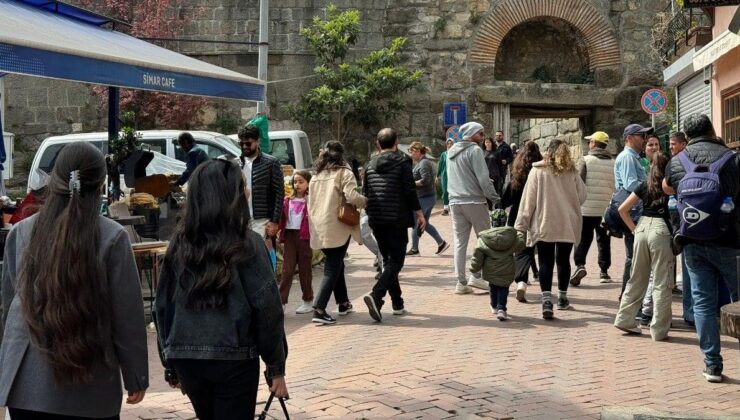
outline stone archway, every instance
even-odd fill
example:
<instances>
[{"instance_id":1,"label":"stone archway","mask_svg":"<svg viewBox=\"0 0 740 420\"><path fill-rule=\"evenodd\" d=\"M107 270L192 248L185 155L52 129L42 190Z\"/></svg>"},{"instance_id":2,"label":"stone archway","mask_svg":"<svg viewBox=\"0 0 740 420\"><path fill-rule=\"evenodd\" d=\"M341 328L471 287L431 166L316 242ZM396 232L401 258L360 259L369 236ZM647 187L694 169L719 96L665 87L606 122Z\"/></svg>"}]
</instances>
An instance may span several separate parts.
<instances>
[{"instance_id":1,"label":"stone archway","mask_svg":"<svg viewBox=\"0 0 740 420\"><path fill-rule=\"evenodd\" d=\"M606 18L601 15L595 7L583 0L502 0L494 6L475 37L471 51L470 59L472 63L494 65L496 61L496 56L505 37L511 29L529 20L544 17L552 17L562 19L580 31L586 40L589 52L590 66L592 70L606 67L617 66L621 63L619 44L611 24Z\"/></svg>"}]
</instances>

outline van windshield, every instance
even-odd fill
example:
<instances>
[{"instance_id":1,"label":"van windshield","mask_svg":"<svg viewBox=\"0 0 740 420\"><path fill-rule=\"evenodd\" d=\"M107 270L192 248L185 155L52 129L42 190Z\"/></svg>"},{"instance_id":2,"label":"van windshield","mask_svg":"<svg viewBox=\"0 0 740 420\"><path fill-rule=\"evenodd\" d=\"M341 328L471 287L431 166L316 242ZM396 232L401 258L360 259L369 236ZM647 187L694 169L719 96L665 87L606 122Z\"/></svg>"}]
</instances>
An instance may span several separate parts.
<instances>
[{"instance_id":1,"label":"van windshield","mask_svg":"<svg viewBox=\"0 0 740 420\"><path fill-rule=\"evenodd\" d=\"M70 143L62 143L60 144L54 144L47 147L44 151L40 159L38 167L48 174L50 174L58 156L63 147ZM107 141L91 141L89 143L97 147L104 154L108 154L108 146Z\"/></svg>"}]
</instances>

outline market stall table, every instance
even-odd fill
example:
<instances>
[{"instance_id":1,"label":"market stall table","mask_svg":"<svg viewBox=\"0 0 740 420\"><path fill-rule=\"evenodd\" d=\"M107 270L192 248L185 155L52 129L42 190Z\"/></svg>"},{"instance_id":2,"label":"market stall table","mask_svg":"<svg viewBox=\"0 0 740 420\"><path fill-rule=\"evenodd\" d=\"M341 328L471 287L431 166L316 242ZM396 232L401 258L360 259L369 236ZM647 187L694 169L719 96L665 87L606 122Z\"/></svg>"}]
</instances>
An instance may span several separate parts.
<instances>
[{"instance_id":1,"label":"market stall table","mask_svg":"<svg viewBox=\"0 0 740 420\"><path fill-rule=\"evenodd\" d=\"M168 242L156 241L150 242L143 242L131 244L140 278L146 279L149 290L149 297L144 299L153 302L158 282L161 264L163 258L166 253L168 246Z\"/></svg>"}]
</instances>

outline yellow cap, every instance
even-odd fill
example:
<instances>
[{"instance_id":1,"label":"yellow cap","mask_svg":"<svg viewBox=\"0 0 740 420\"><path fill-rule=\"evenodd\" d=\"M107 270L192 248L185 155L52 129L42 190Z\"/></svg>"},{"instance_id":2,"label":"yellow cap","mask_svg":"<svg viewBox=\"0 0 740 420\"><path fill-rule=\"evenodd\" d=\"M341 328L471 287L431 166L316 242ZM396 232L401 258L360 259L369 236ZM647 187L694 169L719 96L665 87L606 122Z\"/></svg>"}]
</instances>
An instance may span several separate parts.
<instances>
[{"instance_id":1,"label":"yellow cap","mask_svg":"<svg viewBox=\"0 0 740 420\"><path fill-rule=\"evenodd\" d=\"M584 138L587 140L608 144L609 140L609 135L606 133L601 131L597 131L591 135Z\"/></svg>"}]
</instances>

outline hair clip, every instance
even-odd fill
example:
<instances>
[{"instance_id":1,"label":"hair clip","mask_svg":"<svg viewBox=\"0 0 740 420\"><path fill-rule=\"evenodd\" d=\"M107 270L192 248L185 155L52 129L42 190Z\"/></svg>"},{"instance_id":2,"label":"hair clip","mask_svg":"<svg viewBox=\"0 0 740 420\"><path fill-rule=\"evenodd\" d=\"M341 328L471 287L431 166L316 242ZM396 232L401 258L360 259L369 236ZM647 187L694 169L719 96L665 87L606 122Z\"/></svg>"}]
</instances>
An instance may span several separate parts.
<instances>
[{"instance_id":1,"label":"hair clip","mask_svg":"<svg viewBox=\"0 0 740 420\"><path fill-rule=\"evenodd\" d=\"M70 198L76 191L79 195L81 186L79 175L79 170L74 170L70 172L70 179L69 184Z\"/></svg>"}]
</instances>

